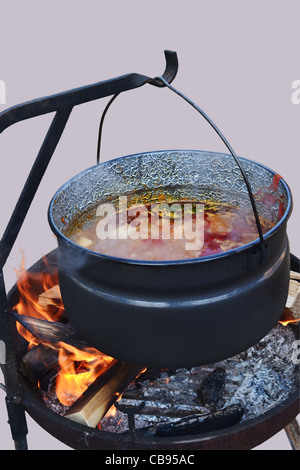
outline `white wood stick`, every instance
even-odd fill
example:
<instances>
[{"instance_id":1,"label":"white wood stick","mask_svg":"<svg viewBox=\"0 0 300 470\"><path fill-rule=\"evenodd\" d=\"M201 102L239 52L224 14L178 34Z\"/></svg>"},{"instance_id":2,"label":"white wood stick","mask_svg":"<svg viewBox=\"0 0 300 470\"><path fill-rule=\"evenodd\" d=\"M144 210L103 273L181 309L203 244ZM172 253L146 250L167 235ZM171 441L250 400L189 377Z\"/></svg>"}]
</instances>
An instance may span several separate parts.
<instances>
[{"instance_id":1,"label":"white wood stick","mask_svg":"<svg viewBox=\"0 0 300 470\"><path fill-rule=\"evenodd\" d=\"M70 408L66 413L65 417L78 423L86 425L90 427L95 428L115 401L117 400L127 387L137 376L144 368L134 365L114 360L108 367L106 371L96 380Z\"/></svg>"},{"instance_id":2,"label":"white wood stick","mask_svg":"<svg viewBox=\"0 0 300 470\"><path fill-rule=\"evenodd\" d=\"M38 303L41 307L46 308L51 305L57 306L56 305L61 301L61 294L59 285L56 285L39 295L38 302Z\"/></svg>"},{"instance_id":3,"label":"white wood stick","mask_svg":"<svg viewBox=\"0 0 300 470\"><path fill-rule=\"evenodd\" d=\"M290 279L299 280L300 280L300 273L294 271L290 271Z\"/></svg>"}]
</instances>

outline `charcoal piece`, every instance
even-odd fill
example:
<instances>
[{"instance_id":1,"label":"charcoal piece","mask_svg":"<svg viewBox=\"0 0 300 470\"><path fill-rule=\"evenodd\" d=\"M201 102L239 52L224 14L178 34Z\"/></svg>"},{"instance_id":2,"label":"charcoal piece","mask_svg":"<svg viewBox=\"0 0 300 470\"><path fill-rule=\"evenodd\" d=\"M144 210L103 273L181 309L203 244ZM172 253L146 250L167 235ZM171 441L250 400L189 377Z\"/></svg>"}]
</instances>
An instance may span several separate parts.
<instances>
[{"instance_id":1,"label":"charcoal piece","mask_svg":"<svg viewBox=\"0 0 300 470\"><path fill-rule=\"evenodd\" d=\"M164 371L162 369L154 368L148 368L148 369L137 377L134 382L137 387L140 388L142 383L146 381L154 382L156 380L161 376Z\"/></svg>"},{"instance_id":2,"label":"charcoal piece","mask_svg":"<svg viewBox=\"0 0 300 470\"><path fill-rule=\"evenodd\" d=\"M160 425L152 429L152 435L163 437L167 437L202 434L205 433L212 432L230 427L239 423L244 413L244 409L238 405L231 405L224 409L204 415L192 415L175 422Z\"/></svg>"},{"instance_id":3,"label":"charcoal piece","mask_svg":"<svg viewBox=\"0 0 300 470\"><path fill-rule=\"evenodd\" d=\"M206 406L215 410L222 401L223 396L225 388L226 380L226 372L224 368L218 367L213 371L208 374L202 381L199 388L197 390L197 396L203 406Z\"/></svg>"},{"instance_id":4,"label":"charcoal piece","mask_svg":"<svg viewBox=\"0 0 300 470\"><path fill-rule=\"evenodd\" d=\"M168 377L175 376L178 370L176 369L166 369L152 368L148 368L148 369L137 377L134 382L137 388L142 388L143 386L142 384L147 381L152 382L158 381L157 380L161 377L163 373L167 373Z\"/></svg>"}]
</instances>

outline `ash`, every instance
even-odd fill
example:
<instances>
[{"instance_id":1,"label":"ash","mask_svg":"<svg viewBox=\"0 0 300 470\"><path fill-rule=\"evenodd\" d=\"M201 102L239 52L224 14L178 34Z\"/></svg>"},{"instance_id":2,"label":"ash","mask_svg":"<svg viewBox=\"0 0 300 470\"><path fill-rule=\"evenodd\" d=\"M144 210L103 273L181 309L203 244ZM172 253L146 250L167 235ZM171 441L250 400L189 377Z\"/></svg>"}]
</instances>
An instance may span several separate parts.
<instances>
[{"instance_id":1,"label":"ash","mask_svg":"<svg viewBox=\"0 0 300 470\"><path fill-rule=\"evenodd\" d=\"M245 354L241 354L220 363L226 370L228 375L227 404L241 403L245 408L246 412L244 416L244 420L260 415L283 402L291 393L296 385L296 367L292 360L293 342L296 340L292 329L278 325L262 340L256 345L247 350Z\"/></svg>"},{"instance_id":2,"label":"ash","mask_svg":"<svg viewBox=\"0 0 300 470\"><path fill-rule=\"evenodd\" d=\"M157 423L174 422L180 418L194 414L207 414L213 411L212 408L199 402L199 386L205 377L217 368L225 369L226 373L225 387L222 399L218 404L218 409L222 409L230 405L237 404L241 405L245 410L242 421L248 420L261 415L285 401L296 388L296 367L292 360L293 343L296 339L292 328L278 324L267 336L258 343L244 352L226 360L207 366L195 367L191 369L179 369L175 371L163 371L158 377L150 378L141 382L134 382L128 387L119 403L124 406L134 407L139 405L142 401L146 402L144 408L139 415L135 415L135 424L137 429ZM110 432L126 432L128 428L127 414L117 411L114 417L104 417L101 422L101 429Z\"/></svg>"}]
</instances>

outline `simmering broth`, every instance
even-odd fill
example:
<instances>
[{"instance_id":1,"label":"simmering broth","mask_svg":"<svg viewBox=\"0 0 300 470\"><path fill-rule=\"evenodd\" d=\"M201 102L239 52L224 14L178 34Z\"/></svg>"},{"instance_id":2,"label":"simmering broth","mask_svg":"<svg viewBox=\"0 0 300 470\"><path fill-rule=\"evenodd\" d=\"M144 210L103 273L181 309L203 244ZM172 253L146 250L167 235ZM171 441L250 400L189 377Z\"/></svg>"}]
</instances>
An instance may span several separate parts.
<instances>
[{"instance_id":1,"label":"simmering broth","mask_svg":"<svg viewBox=\"0 0 300 470\"><path fill-rule=\"evenodd\" d=\"M87 217L88 221L74 231L70 238L77 244L90 250L103 254L121 258L152 261L163 261L196 258L221 253L247 244L258 238L258 232L253 212L249 209L213 202L206 202L172 201L171 203L138 205L130 208L108 211L109 207L104 206L92 217ZM267 233L276 224L260 217L263 233Z\"/></svg>"}]
</instances>

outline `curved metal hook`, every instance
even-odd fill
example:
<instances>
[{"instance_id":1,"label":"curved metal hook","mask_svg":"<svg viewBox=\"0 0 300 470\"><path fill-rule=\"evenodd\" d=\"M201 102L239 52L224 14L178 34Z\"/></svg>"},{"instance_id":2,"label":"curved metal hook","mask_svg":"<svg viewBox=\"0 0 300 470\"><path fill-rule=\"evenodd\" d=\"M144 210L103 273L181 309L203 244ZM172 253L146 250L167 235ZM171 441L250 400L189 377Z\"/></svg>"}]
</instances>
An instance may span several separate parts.
<instances>
[{"instance_id":1,"label":"curved metal hook","mask_svg":"<svg viewBox=\"0 0 300 470\"><path fill-rule=\"evenodd\" d=\"M170 84L175 78L177 74L178 70L178 60L177 53L173 51L167 50L164 51L166 62L166 67L163 75L162 76L164 80ZM149 80L149 83L155 86L162 87L166 86L161 80L154 78Z\"/></svg>"}]
</instances>

